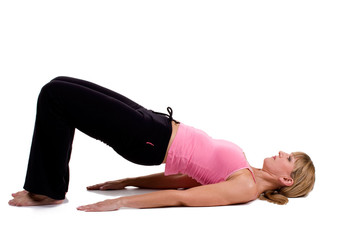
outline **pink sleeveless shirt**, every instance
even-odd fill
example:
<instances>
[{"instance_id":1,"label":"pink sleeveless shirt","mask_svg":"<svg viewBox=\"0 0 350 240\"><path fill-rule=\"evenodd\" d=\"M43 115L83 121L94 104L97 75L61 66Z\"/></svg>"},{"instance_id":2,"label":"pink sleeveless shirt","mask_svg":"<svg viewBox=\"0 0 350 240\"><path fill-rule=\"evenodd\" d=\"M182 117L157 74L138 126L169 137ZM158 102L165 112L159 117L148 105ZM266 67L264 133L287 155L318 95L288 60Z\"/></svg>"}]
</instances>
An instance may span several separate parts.
<instances>
[{"instance_id":1,"label":"pink sleeveless shirt","mask_svg":"<svg viewBox=\"0 0 350 240\"><path fill-rule=\"evenodd\" d=\"M179 173L188 175L202 184L209 184L218 183L226 180L230 175L239 170L244 169L249 169L251 172L255 181L252 169L247 161L241 148L235 144L228 141L213 139L204 132L195 128L180 123L177 133L168 151L168 154L166 160L165 175L179 174Z\"/></svg>"}]
</instances>

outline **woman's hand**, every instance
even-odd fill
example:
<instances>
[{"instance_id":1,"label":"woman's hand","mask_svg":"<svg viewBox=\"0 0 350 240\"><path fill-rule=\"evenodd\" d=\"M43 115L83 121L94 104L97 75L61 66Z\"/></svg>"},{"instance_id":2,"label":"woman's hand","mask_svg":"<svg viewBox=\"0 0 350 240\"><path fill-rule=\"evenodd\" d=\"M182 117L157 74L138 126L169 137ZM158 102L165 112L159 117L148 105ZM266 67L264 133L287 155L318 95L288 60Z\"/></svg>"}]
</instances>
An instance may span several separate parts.
<instances>
[{"instance_id":1,"label":"woman's hand","mask_svg":"<svg viewBox=\"0 0 350 240\"><path fill-rule=\"evenodd\" d=\"M88 212L93 212L110 211L114 211L119 210L120 206L120 198L116 198L118 199L109 199L104 201L78 207L77 210Z\"/></svg>"},{"instance_id":2,"label":"woman's hand","mask_svg":"<svg viewBox=\"0 0 350 240\"><path fill-rule=\"evenodd\" d=\"M128 180L126 179L120 179L122 180L109 181L102 183L90 186L87 187L87 190L121 190L128 186L126 182Z\"/></svg>"}]
</instances>

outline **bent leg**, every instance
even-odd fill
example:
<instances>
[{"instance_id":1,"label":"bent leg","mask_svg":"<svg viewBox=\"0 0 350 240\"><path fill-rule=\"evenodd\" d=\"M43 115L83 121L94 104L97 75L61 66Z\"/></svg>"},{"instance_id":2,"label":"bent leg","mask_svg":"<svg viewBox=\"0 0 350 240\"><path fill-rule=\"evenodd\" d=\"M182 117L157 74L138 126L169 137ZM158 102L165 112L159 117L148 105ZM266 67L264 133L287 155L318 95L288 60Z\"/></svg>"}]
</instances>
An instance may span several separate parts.
<instances>
[{"instance_id":1,"label":"bent leg","mask_svg":"<svg viewBox=\"0 0 350 240\"><path fill-rule=\"evenodd\" d=\"M68 164L70 159L75 128L79 129L86 134L107 144L112 147L121 155L131 161L141 141L145 141L139 137L146 135L143 133L150 131L150 125L144 119L144 108L119 94L113 94L124 101L122 101L105 93L109 91L97 91L97 88L103 88L96 85L92 87L85 86L87 82L80 84L64 81L54 80L44 86L41 91L38 99L37 114L26 179L24 189L32 193L44 195L54 199L60 200L65 198L65 194L68 190L69 174Z\"/></svg>"},{"instance_id":2,"label":"bent leg","mask_svg":"<svg viewBox=\"0 0 350 240\"><path fill-rule=\"evenodd\" d=\"M64 116L64 110L52 93L52 92L46 85L41 91L38 98L37 107L37 112L33 136L25 182L24 189L32 193L44 195L54 199L60 200L65 198L65 194L68 190L69 174L68 165L71 153L75 129L67 120Z\"/></svg>"}]
</instances>

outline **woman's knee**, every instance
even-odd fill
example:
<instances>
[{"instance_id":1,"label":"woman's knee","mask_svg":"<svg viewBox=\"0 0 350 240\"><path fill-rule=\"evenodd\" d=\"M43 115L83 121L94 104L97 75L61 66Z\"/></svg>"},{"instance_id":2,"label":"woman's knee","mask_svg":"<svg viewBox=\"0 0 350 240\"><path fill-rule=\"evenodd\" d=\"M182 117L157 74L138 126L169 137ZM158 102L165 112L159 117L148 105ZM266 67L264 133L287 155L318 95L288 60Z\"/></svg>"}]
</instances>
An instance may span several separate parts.
<instances>
[{"instance_id":1,"label":"woman's knee","mask_svg":"<svg viewBox=\"0 0 350 240\"><path fill-rule=\"evenodd\" d=\"M57 76L59 77L55 77L55 78L51 80L51 82L58 81L66 81L70 79L70 77L64 76Z\"/></svg>"},{"instance_id":2,"label":"woman's knee","mask_svg":"<svg viewBox=\"0 0 350 240\"><path fill-rule=\"evenodd\" d=\"M52 97L56 96L62 87L62 82L59 80L55 80L59 78L56 78L47 83L42 87L40 92L39 95L39 101L43 99L43 98Z\"/></svg>"},{"instance_id":3,"label":"woman's knee","mask_svg":"<svg viewBox=\"0 0 350 240\"><path fill-rule=\"evenodd\" d=\"M65 82L71 78L69 77L63 76L59 76L54 78L42 87L41 92L51 91L61 87Z\"/></svg>"}]
</instances>

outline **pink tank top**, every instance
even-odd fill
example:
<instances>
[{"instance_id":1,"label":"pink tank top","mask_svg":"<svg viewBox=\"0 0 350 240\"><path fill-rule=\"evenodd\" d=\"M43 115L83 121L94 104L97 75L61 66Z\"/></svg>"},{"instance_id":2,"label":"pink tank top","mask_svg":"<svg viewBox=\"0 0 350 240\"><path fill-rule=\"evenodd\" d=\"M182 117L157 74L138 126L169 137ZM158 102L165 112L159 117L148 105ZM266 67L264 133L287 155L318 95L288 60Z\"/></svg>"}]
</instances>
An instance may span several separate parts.
<instances>
[{"instance_id":1,"label":"pink tank top","mask_svg":"<svg viewBox=\"0 0 350 240\"><path fill-rule=\"evenodd\" d=\"M168 151L168 154L166 160L165 175L180 174L178 173L185 174L193 178L202 184L209 184L218 183L226 180L230 175L239 170L244 169L249 169L251 172L255 181L252 169L247 161L241 148L235 144L228 141L214 139L201 130L180 123L177 133Z\"/></svg>"}]
</instances>

